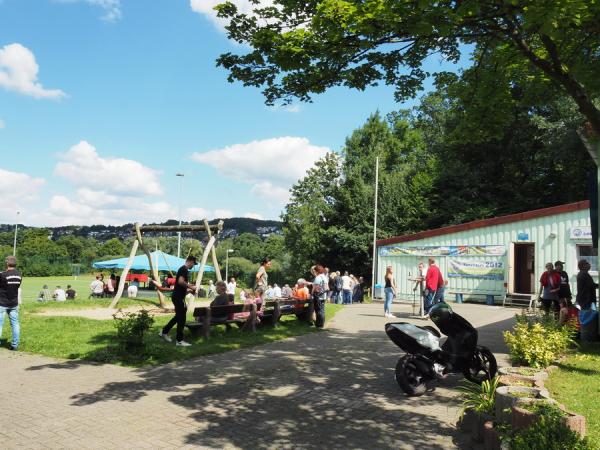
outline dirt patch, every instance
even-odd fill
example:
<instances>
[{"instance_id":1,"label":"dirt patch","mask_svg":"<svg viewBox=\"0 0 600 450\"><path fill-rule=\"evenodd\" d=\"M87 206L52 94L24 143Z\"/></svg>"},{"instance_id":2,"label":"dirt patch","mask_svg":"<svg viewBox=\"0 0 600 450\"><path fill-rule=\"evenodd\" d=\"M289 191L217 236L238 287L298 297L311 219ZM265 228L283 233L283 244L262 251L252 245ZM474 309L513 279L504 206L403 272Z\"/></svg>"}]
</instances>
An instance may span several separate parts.
<instances>
[{"instance_id":1,"label":"dirt patch","mask_svg":"<svg viewBox=\"0 0 600 450\"><path fill-rule=\"evenodd\" d=\"M113 319L113 315L117 310L106 308L95 308L91 309L74 309L70 310L64 309L47 310L34 314L42 316L80 317L97 320L109 320ZM173 314L173 311L160 309L155 307L150 308L138 307L122 308L122 312L135 312L143 310L147 310L152 315L169 315Z\"/></svg>"}]
</instances>

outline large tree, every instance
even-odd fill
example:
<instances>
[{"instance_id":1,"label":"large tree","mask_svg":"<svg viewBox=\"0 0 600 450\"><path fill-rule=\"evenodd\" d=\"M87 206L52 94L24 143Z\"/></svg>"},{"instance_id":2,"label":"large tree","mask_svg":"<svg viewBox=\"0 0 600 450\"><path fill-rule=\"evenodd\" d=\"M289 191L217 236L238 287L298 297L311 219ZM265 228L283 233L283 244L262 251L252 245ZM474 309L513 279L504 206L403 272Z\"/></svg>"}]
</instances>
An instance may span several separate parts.
<instances>
[{"instance_id":1,"label":"large tree","mask_svg":"<svg viewBox=\"0 0 600 450\"><path fill-rule=\"evenodd\" d=\"M268 103L298 99L305 101L331 87L341 85L362 90L382 82L395 86L396 99L401 100L415 96L429 75L422 67L425 59L435 53L452 62L458 62L463 44L471 44L476 68L482 55L491 50L503 55L496 61L508 70L515 66L527 66L538 83L556 85L572 99L596 135L600 137L600 110L592 101L600 92L600 51L600 2L585 0L335 0L273 0L266 6L259 0L252 0L255 6L250 14L241 13L233 3L227 2L217 6L219 16L228 20L227 30L229 38L244 45L239 48L240 54L226 53L219 57L218 64L229 70L229 81L238 80L249 86L262 87Z\"/></svg>"}]
</instances>

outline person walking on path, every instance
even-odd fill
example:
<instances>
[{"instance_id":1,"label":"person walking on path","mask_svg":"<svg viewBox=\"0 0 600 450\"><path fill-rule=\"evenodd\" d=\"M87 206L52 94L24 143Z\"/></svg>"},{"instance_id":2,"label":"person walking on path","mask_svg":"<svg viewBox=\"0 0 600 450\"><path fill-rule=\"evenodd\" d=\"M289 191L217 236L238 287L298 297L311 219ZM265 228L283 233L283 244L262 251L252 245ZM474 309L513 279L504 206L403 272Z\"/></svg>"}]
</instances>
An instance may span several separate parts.
<instances>
[{"instance_id":1,"label":"person walking on path","mask_svg":"<svg viewBox=\"0 0 600 450\"><path fill-rule=\"evenodd\" d=\"M435 303L437 298L437 294L438 290L444 286L444 281L440 270L435 263L435 258L429 258L428 261L429 267L428 267L425 279L426 290L425 303L424 307L425 311L425 315L428 315L430 309Z\"/></svg>"},{"instance_id":2,"label":"person walking on path","mask_svg":"<svg viewBox=\"0 0 600 450\"><path fill-rule=\"evenodd\" d=\"M384 292L385 296L384 307L384 316L388 318L396 317L391 313L391 308L393 300L396 294L396 283L395 279L393 275L392 266L387 266L386 270L385 279L385 283Z\"/></svg>"},{"instance_id":3,"label":"person walking on path","mask_svg":"<svg viewBox=\"0 0 600 450\"><path fill-rule=\"evenodd\" d=\"M313 267L315 268L316 276L312 285L312 295L316 319L314 324L318 328L323 328L325 321L325 303L327 296L327 280L324 272L324 268L320 263Z\"/></svg>"},{"instance_id":4,"label":"person walking on path","mask_svg":"<svg viewBox=\"0 0 600 450\"><path fill-rule=\"evenodd\" d=\"M559 294L561 282L561 278L558 272L555 272L554 265L550 262L545 265L546 271L540 276L540 300L545 314L549 314L551 307L554 313L557 317L560 308L559 303Z\"/></svg>"},{"instance_id":5,"label":"person walking on path","mask_svg":"<svg viewBox=\"0 0 600 450\"><path fill-rule=\"evenodd\" d=\"M10 350L17 351L20 341L19 305L19 291L22 281L21 273L16 269L17 261L14 256L8 256L5 261L6 265L6 271L0 273L0 336L1 338L4 319L5 314L8 315L12 332L12 338Z\"/></svg>"},{"instance_id":6,"label":"person walking on path","mask_svg":"<svg viewBox=\"0 0 600 450\"><path fill-rule=\"evenodd\" d=\"M255 279L255 289L260 287L265 294L269 287L268 282L268 275L267 271L271 266L271 260L268 258L264 258L262 261L260 266L256 274Z\"/></svg>"},{"instance_id":7,"label":"person walking on path","mask_svg":"<svg viewBox=\"0 0 600 450\"><path fill-rule=\"evenodd\" d=\"M234 277L230 277L230 279L227 285L226 293L229 294L234 295L235 297L235 293L237 286L237 285L236 281Z\"/></svg>"},{"instance_id":8,"label":"person walking on path","mask_svg":"<svg viewBox=\"0 0 600 450\"><path fill-rule=\"evenodd\" d=\"M576 301L582 310L588 310L592 308L592 305L596 303L596 290L598 287L589 273L590 265L588 261L584 259L581 259L578 264L579 271L577 275L577 288Z\"/></svg>"},{"instance_id":9,"label":"person walking on path","mask_svg":"<svg viewBox=\"0 0 600 450\"><path fill-rule=\"evenodd\" d=\"M185 298L188 292L194 292L196 288L195 285L189 284L189 271L196 263L196 257L192 256L188 256L184 265L180 267L177 273L175 286L172 295L172 301L175 308L175 315L158 334L167 342L172 342L168 334L172 327L176 325L176 345L186 347L191 345L183 340L187 309Z\"/></svg>"}]
</instances>

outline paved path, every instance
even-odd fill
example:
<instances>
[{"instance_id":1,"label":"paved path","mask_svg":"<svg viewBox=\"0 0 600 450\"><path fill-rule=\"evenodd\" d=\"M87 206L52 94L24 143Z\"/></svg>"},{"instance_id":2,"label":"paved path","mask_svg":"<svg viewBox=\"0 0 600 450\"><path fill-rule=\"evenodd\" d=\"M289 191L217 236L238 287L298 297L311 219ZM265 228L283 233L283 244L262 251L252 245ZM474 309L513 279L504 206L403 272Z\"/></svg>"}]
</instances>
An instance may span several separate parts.
<instances>
[{"instance_id":1,"label":"paved path","mask_svg":"<svg viewBox=\"0 0 600 450\"><path fill-rule=\"evenodd\" d=\"M455 388L459 378L452 377L438 384L437 389L419 398L405 397L394 381L393 370L400 351L383 333L382 305L352 305L338 313L327 332L315 333L246 350L199 358L184 363L139 369L61 360L0 350L0 378L2 387L0 413L0 449L45 448L157 448L340 449L369 448L442 449L455 448L454 425L458 412ZM504 352L500 331L510 327L515 310L473 305L458 305L454 308L480 328L480 341L496 352ZM409 307L395 306L396 316L408 317Z\"/></svg>"}]
</instances>

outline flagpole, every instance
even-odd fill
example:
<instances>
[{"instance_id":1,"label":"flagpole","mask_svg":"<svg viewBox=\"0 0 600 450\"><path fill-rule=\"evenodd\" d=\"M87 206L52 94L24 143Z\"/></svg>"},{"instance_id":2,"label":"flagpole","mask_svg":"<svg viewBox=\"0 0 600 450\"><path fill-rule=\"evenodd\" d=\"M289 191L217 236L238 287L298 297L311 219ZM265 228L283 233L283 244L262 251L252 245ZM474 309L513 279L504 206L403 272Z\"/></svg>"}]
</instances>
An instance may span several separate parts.
<instances>
[{"instance_id":1,"label":"flagpole","mask_svg":"<svg viewBox=\"0 0 600 450\"><path fill-rule=\"evenodd\" d=\"M376 266L377 246L376 248L377 234L377 227L378 205L378 189L379 167L379 157L377 155L375 165L375 183L374 206L374 213L373 236L373 243L372 266L372 274L371 293L371 297L373 300L375 296L374 287L375 289Z\"/></svg>"}]
</instances>

